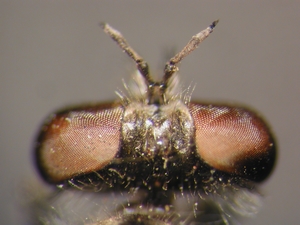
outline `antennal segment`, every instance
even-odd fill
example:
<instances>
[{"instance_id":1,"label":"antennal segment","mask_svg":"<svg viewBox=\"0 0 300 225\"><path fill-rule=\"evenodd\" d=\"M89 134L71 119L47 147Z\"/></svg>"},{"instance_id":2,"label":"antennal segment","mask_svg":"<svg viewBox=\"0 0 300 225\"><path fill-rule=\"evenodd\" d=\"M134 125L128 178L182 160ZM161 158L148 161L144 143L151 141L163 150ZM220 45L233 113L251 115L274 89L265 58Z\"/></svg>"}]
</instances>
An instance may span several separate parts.
<instances>
[{"instance_id":1,"label":"antennal segment","mask_svg":"<svg viewBox=\"0 0 300 225\"><path fill-rule=\"evenodd\" d=\"M172 58L167 63L165 67L164 82L163 82L165 87L166 85L166 84L170 78L178 69L177 64L185 57L197 48L201 42L205 40L213 30L219 21L220 20L216 20L208 27L192 37L192 38L184 48Z\"/></svg>"},{"instance_id":2,"label":"antennal segment","mask_svg":"<svg viewBox=\"0 0 300 225\"><path fill-rule=\"evenodd\" d=\"M147 82L149 87L153 85L155 83L152 79L149 73L149 67L146 61L128 44L126 40L121 33L106 23L102 23L100 24L106 34L107 34L120 46L122 50L136 62L138 70L143 76Z\"/></svg>"},{"instance_id":3,"label":"antennal segment","mask_svg":"<svg viewBox=\"0 0 300 225\"><path fill-rule=\"evenodd\" d=\"M149 67L147 63L127 42L121 33L106 23L102 23L101 26L106 34L108 34L119 46L124 52L134 60L140 73L144 78L148 88L147 92L148 96L147 99L149 104L163 104L167 102L166 96L165 94L169 84L168 84L170 79L175 72L179 70L177 64L185 57L197 48L202 41L207 38L214 28L218 22L218 20L216 20L208 27L202 31L192 37L192 38L182 50L167 62L164 71L164 76L161 82L155 82L152 78L149 73Z\"/></svg>"}]
</instances>

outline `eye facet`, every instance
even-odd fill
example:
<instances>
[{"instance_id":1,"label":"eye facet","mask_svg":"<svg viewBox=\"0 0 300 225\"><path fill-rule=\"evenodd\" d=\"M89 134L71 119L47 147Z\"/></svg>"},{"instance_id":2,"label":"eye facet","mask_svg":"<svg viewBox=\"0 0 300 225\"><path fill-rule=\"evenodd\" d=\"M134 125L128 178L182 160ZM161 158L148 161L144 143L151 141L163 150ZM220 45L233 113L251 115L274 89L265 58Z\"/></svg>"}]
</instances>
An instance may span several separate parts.
<instances>
[{"instance_id":1,"label":"eye facet","mask_svg":"<svg viewBox=\"0 0 300 225\"><path fill-rule=\"evenodd\" d=\"M38 140L38 145L36 153L38 167L44 178L52 183L57 183L71 178L75 176L93 172L99 170L108 164L116 155L120 147L120 137L121 121L123 110L121 106L110 108L112 106L101 106L84 108L55 114L48 123L44 125Z\"/></svg>"},{"instance_id":2,"label":"eye facet","mask_svg":"<svg viewBox=\"0 0 300 225\"><path fill-rule=\"evenodd\" d=\"M275 145L270 132L265 123L254 113L243 108L225 106L197 104L198 103L190 103L189 108L194 121L195 131L195 142L197 151L203 160L215 169L247 178L254 181L260 181L266 178L272 170L275 160Z\"/></svg>"}]
</instances>

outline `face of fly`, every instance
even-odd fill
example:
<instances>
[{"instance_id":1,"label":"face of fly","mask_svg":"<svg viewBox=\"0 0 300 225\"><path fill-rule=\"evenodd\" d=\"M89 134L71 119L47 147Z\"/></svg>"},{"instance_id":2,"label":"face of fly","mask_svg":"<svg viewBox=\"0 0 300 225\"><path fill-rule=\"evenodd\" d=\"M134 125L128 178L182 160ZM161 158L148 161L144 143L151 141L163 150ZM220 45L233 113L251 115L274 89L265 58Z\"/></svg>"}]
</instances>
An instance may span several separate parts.
<instances>
[{"instance_id":1,"label":"face of fly","mask_svg":"<svg viewBox=\"0 0 300 225\"><path fill-rule=\"evenodd\" d=\"M50 183L55 184L66 189L71 186L80 189L90 189L108 193L119 192L126 193L128 206L117 206L116 213L101 222L92 224L130 224L134 221L147 221L151 224L164 224L184 222L204 221L206 210L220 216L213 219L226 223L227 208L235 202L225 205L223 196L238 198L241 193L252 197L253 184L266 180L273 168L276 156L275 144L270 131L265 122L255 113L247 109L235 106L207 104L191 101L191 91L180 91L177 64L193 50L212 32L218 21L214 21L210 26L194 36L187 45L166 64L163 79L159 82L154 81L150 75L147 63L131 48L121 34L107 24L103 24L103 30L136 62L137 70L133 78L135 85L125 87L128 94L118 93L120 101L113 103L103 103L62 110L51 115L42 127L38 137L35 155L38 169L43 178ZM179 197L176 193L184 197L186 192L194 202L188 215L180 216L181 207L175 207ZM201 213L197 211L200 200L203 204Z\"/></svg>"}]
</instances>

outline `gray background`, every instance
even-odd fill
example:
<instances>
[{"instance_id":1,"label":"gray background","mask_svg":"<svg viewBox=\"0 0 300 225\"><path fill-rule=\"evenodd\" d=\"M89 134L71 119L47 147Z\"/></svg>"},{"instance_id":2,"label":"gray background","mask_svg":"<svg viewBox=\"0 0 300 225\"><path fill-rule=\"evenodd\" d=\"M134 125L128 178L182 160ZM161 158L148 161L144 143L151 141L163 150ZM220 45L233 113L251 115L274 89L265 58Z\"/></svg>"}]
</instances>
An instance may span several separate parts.
<instances>
[{"instance_id":1,"label":"gray background","mask_svg":"<svg viewBox=\"0 0 300 225\"><path fill-rule=\"evenodd\" d=\"M14 203L23 201L18 192L23 186L38 180L32 161L32 149L34 137L42 121L50 112L66 105L92 101L101 101L116 98L114 91L122 86L121 78L128 80L134 67L132 63L110 39L99 29L98 22L107 21L122 32L130 43L149 63L153 72L159 78L164 64L166 51L174 46L178 49L184 46L193 34L205 28L215 19L221 19L214 33L201 45L199 49L183 61L180 72L185 86L198 83L193 94L194 99L243 103L257 109L270 123L277 138L279 153L276 169L270 178L263 185L262 190L265 195L264 206L256 219L248 221L247 224L298 224L300 220L299 205L299 124L300 64L299 60L300 52L300 1L292 1L139 1L33 1L0 1L0 107L0 179L0 216L1 224L19 224Z\"/></svg>"}]
</instances>

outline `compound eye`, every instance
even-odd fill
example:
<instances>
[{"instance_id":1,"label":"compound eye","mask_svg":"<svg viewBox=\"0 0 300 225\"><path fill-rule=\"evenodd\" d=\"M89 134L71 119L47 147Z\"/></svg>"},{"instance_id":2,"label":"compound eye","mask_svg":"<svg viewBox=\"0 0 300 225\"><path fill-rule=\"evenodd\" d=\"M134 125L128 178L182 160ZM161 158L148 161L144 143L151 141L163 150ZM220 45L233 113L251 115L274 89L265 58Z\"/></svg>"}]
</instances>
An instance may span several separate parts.
<instances>
[{"instance_id":1,"label":"compound eye","mask_svg":"<svg viewBox=\"0 0 300 225\"><path fill-rule=\"evenodd\" d=\"M265 179L270 173L274 166L276 155L275 144L268 128L264 122L254 113L245 109L226 106L219 106L190 103L189 109L194 121L195 131L195 140L197 151L202 159L208 164L214 168L221 171L246 178L250 180L259 182Z\"/></svg>"},{"instance_id":2,"label":"compound eye","mask_svg":"<svg viewBox=\"0 0 300 225\"><path fill-rule=\"evenodd\" d=\"M121 125L121 120L123 113L123 107L110 108L106 108L102 105L96 107L84 108L58 113L46 124L42 128L42 130L39 136L36 151L36 159L39 170L46 181L53 183L58 183L76 176L85 174L100 170L114 159L120 147Z\"/></svg>"}]
</instances>

